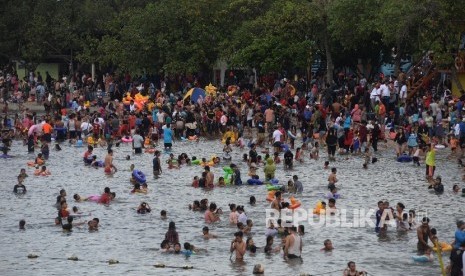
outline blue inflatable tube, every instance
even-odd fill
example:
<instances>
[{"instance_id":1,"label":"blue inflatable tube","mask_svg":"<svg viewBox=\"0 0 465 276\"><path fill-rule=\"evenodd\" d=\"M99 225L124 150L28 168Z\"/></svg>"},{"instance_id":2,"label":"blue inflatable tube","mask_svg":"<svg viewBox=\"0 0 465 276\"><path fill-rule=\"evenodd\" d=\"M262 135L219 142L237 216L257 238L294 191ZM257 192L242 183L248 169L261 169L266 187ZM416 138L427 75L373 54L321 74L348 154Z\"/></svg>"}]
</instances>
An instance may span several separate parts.
<instances>
[{"instance_id":1,"label":"blue inflatable tube","mask_svg":"<svg viewBox=\"0 0 465 276\"><path fill-rule=\"evenodd\" d=\"M253 179L248 179L247 182L247 184L252 185L260 185L264 184L264 182L258 179L255 179L251 178Z\"/></svg>"},{"instance_id":2,"label":"blue inflatable tube","mask_svg":"<svg viewBox=\"0 0 465 276\"><path fill-rule=\"evenodd\" d=\"M144 183L146 182L146 178L144 173L142 171L138 170L134 170L132 174L132 175L136 181L140 183Z\"/></svg>"},{"instance_id":3,"label":"blue inflatable tube","mask_svg":"<svg viewBox=\"0 0 465 276\"><path fill-rule=\"evenodd\" d=\"M275 178L273 178L268 181L268 182L274 185L277 185L279 182L279 180Z\"/></svg>"},{"instance_id":4,"label":"blue inflatable tube","mask_svg":"<svg viewBox=\"0 0 465 276\"><path fill-rule=\"evenodd\" d=\"M94 166L97 167L104 167L104 162L102 161L96 161L98 162L94 163Z\"/></svg>"},{"instance_id":5,"label":"blue inflatable tube","mask_svg":"<svg viewBox=\"0 0 465 276\"><path fill-rule=\"evenodd\" d=\"M412 259L416 262L430 262L430 260L427 256L423 255L419 256L412 256Z\"/></svg>"},{"instance_id":6,"label":"blue inflatable tube","mask_svg":"<svg viewBox=\"0 0 465 276\"><path fill-rule=\"evenodd\" d=\"M402 155L397 158L398 163L399 162L403 162L401 163L407 162L411 162L413 160L412 157L405 154Z\"/></svg>"},{"instance_id":7,"label":"blue inflatable tube","mask_svg":"<svg viewBox=\"0 0 465 276\"><path fill-rule=\"evenodd\" d=\"M13 156L6 154L1 154L0 157L1 158L5 159L12 158L13 158Z\"/></svg>"}]
</instances>

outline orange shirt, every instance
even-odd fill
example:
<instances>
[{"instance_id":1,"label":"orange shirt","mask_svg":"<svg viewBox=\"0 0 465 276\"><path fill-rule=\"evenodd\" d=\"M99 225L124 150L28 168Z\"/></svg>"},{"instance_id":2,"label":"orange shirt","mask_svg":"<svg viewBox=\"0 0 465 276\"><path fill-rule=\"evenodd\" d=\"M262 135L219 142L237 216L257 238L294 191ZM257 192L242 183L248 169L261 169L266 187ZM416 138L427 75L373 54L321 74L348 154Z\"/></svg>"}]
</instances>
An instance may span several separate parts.
<instances>
[{"instance_id":1,"label":"orange shirt","mask_svg":"<svg viewBox=\"0 0 465 276\"><path fill-rule=\"evenodd\" d=\"M52 130L53 129L51 125L47 123L46 122L43 126L43 132L46 134L51 134Z\"/></svg>"}]
</instances>

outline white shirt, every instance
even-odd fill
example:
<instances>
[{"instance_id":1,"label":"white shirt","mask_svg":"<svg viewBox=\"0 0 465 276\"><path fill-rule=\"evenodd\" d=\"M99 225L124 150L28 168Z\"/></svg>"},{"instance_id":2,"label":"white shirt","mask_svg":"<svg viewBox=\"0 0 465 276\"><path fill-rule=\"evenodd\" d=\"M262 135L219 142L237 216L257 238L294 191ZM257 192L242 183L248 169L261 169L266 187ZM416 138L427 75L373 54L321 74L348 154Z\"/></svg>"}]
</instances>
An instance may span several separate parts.
<instances>
[{"instance_id":1,"label":"white shirt","mask_svg":"<svg viewBox=\"0 0 465 276\"><path fill-rule=\"evenodd\" d=\"M384 84L383 83L380 87L382 97L390 97L390 92L388 86Z\"/></svg>"},{"instance_id":2,"label":"white shirt","mask_svg":"<svg viewBox=\"0 0 465 276\"><path fill-rule=\"evenodd\" d=\"M436 102L432 102L430 105L431 110L432 112L432 116L436 116L438 111L438 104Z\"/></svg>"},{"instance_id":3,"label":"white shirt","mask_svg":"<svg viewBox=\"0 0 465 276\"><path fill-rule=\"evenodd\" d=\"M93 128L92 125L87 122L82 122L81 125L81 130L83 131L88 130L88 132L92 131Z\"/></svg>"},{"instance_id":4,"label":"white shirt","mask_svg":"<svg viewBox=\"0 0 465 276\"><path fill-rule=\"evenodd\" d=\"M267 228L265 232L265 235L266 237L271 236L276 236L278 234L278 230L275 228Z\"/></svg>"},{"instance_id":5,"label":"white shirt","mask_svg":"<svg viewBox=\"0 0 465 276\"><path fill-rule=\"evenodd\" d=\"M372 99L376 101L379 101L380 100L380 96L381 92L380 89L379 89L375 87L375 89L374 87L370 95L370 99Z\"/></svg>"},{"instance_id":6,"label":"white shirt","mask_svg":"<svg viewBox=\"0 0 465 276\"><path fill-rule=\"evenodd\" d=\"M164 117L165 117L163 112L159 112L158 114L157 112L157 119L159 123L164 123Z\"/></svg>"},{"instance_id":7,"label":"white shirt","mask_svg":"<svg viewBox=\"0 0 465 276\"><path fill-rule=\"evenodd\" d=\"M275 142L280 142L281 140L282 133L278 130L278 129L274 131L272 135L274 143Z\"/></svg>"},{"instance_id":8,"label":"white shirt","mask_svg":"<svg viewBox=\"0 0 465 276\"><path fill-rule=\"evenodd\" d=\"M242 212L238 217L238 222L244 223L243 224L244 226L247 225L247 219L248 219L245 213L246 212Z\"/></svg>"},{"instance_id":9,"label":"white shirt","mask_svg":"<svg viewBox=\"0 0 465 276\"><path fill-rule=\"evenodd\" d=\"M133 140L134 148L142 148L142 146L144 142L144 141L143 137L138 134L136 134L133 136Z\"/></svg>"},{"instance_id":10,"label":"white shirt","mask_svg":"<svg viewBox=\"0 0 465 276\"><path fill-rule=\"evenodd\" d=\"M405 99L407 96L407 85L404 84L401 88L400 93L400 97L401 99Z\"/></svg>"}]
</instances>

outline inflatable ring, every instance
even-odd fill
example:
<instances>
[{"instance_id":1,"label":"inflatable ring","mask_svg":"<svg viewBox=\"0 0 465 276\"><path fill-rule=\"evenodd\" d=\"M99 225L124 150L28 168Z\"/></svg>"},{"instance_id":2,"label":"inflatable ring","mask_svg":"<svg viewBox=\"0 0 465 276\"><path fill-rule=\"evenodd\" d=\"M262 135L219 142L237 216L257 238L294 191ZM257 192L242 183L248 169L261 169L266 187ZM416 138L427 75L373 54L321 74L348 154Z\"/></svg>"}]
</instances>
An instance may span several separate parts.
<instances>
[{"instance_id":1,"label":"inflatable ring","mask_svg":"<svg viewBox=\"0 0 465 276\"><path fill-rule=\"evenodd\" d=\"M275 195L276 191L274 190L270 190L272 191L269 191L267 195L266 200L271 202L272 201L275 199Z\"/></svg>"},{"instance_id":2,"label":"inflatable ring","mask_svg":"<svg viewBox=\"0 0 465 276\"><path fill-rule=\"evenodd\" d=\"M197 140L198 138L195 134L194 136L190 136L189 135L188 140L193 141Z\"/></svg>"},{"instance_id":3,"label":"inflatable ring","mask_svg":"<svg viewBox=\"0 0 465 276\"><path fill-rule=\"evenodd\" d=\"M144 152L147 153L153 153L157 150L154 148L146 148Z\"/></svg>"},{"instance_id":4,"label":"inflatable ring","mask_svg":"<svg viewBox=\"0 0 465 276\"><path fill-rule=\"evenodd\" d=\"M449 252L453 250L452 245L444 242L439 242L441 249L442 252ZM433 247L433 251L437 252L437 247L435 247L437 246Z\"/></svg>"},{"instance_id":5,"label":"inflatable ring","mask_svg":"<svg viewBox=\"0 0 465 276\"><path fill-rule=\"evenodd\" d=\"M281 190L281 187L283 186L279 185L266 185L266 189L269 191L276 191Z\"/></svg>"},{"instance_id":6,"label":"inflatable ring","mask_svg":"<svg viewBox=\"0 0 465 276\"><path fill-rule=\"evenodd\" d=\"M121 141L125 143L129 143L133 141L133 138L128 136L124 136L126 137L121 138Z\"/></svg>"},{"instance_id":7,"label":"inflatable ring","mask_svg":"<svg viewBox=\"0 0 465 276\"><path fill-rule=\"evenodd\" d=\"M223 167L223 171L229 174L233 174L233 172L232 168L228 167Z\"/></svg>"},{"instance_id":8,"label":"inflatable ring","mask_svg":"<svg viewBox=\"0 0 465 276\"><path fill-rule=\"evenodd\" d=\"M13 156L6 154L2 154L1 153L0 158L6 159L14 157Z\"/></svg>"},{"instance_id":9,"label":"inflatable ring","mask_svg":"<svg viewBox=\"0 0 465 276\"><path fill-rule=\"evenodd\" d=\"M300 207L301 206L301 202L298 200L297 200L293 197L291 197L290 200L290 204L289 208L292 209L296 209Z\"/></svg>"},{"instance_id":10,"label":"inflatable ring","mask_svg":"<svg viewBox=\"0 0 465 276\"><path fill-rule=\"evenodd\" d=\"M439 144L435 145L435 148L438 149L444 149L445 147L445 145Z\"/></svg>"},{"instance_id":11,"label":"inflatable ring","mask_svg":"<svg viewBox=\"0 0 465 276\"><path fill-rule=\"evenodd\" d=\"M77 140L75 146L76 147L83 147L83 140Z\"/></svg>"},{"instance_id":12,"label":"inflatable ring","mask_svg":"<svg viewBox=\"0 0 465 276\"><path fill-rule=\"evenodd\" d=\"M419 256L412 256L412 259L416 262L429 262L430 260L427 256L423 255Z\"/></svg>"},{"instance_id":13,"label":"inflatable ring","mask_svg":"<svg viewBox=\"0 0 465 276\"><path fill-rule=\"evenodd\" d=\"M406 162L410 162L414 159L413 158L405 154L402 155L397 158L397 162L401 162L402 163Z\"/></svg>"},{"instance_id":14,"label":"inflatable ring","mask_svg":"<svg viewBox=\"0 0 465 276\"><path fill-rule=\"evenodd\" d=\"M247 184L252 185L262 185L263 183L264 182L258 179L254 179L252 178L247 180Z\"/></svg>"},{"instance_id":15,"label":"inflatable ring","mask_svg":"<svg viewBox=\"0 0 465 276\"><path fill-rule=\"evenodd\" d=\"M200 164L201 160L197 159L196 160L192 160L191 163L191 164L198 165Z\"/></svg>"},{"instance_id":16,"label":"inflatable ring","mask_svg":"<svg viewBox=\"0 0 465 276\"><path fill-rule=\"evenodd\" d=\"M96 162L97 166L98 167L104 167L104 161L98 161Z\"/></svg>"},{"instance_id":17,"label":"inflatable ring","mask_svg":"<svg viewBox=\"0 0 465 276\"><path fill-rule=\"evenodd\" d=\"M273 178L267 181L273 185L277 185L279 182L279 180L275 178Z\"/></svg>"},{"instance_id":18,"label":"inflatable ring","mask_svg":"<svg viewBox=\"0 0 465 276\"><path fill-rule=\"evenodd\" d=\"M178 164L178 161L175 159L173 159L172 162L174 164ZM169 160L166 160L166 164L169 164Z\"/></svg>"},{"instance_id":19,"label":"inflatable ring","mask_svg":"<svg viewBox=\"0 0 465 276\"><path fill-rule=\"evenodd\" d=\"M146 178L144 173L142 171L138 170L134 170L132 173L133 178L138 182L140 183L144 183L146 182Z\"/></svg>"}]
</instances>

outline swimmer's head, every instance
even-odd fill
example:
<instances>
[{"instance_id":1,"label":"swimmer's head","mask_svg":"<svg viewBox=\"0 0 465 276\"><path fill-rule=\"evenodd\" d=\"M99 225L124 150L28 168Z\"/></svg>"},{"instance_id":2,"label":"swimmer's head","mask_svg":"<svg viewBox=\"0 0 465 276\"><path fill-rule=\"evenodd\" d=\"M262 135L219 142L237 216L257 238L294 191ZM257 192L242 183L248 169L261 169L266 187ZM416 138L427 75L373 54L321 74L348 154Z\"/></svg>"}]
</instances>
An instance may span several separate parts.
<instances>
[{"instance_id":1,"label":"swimmer's head","mask_svg":"<svg viewBox=\"0 0 465 276\"><path fill-rule=\"evenodd\" d=\"M252 205L256 204L256 200L255 196L250 196L249 201L250 204Z\"/></svg>"},{"instance_id":2,"label":"swimmer's head","mask_svg":"<svg viewBox=\"0 0 465 276\"><path fill-rule=\"evenodd\" d=\"M26 221L23 219L19 221L19 229L24 230L25 228Z\"/></svg>"},{"instance_id":3,"label":"swimmer's head","mask_svg":"<svg viewBox=\"0 0 465 276\"><path fill-rule=\"evenodd\" d=\"M334 166L332 169L331 167L331 172L334 173L338 172L337 171L337 170Z\"/></svg>"},{"instance_id":4,"label":"swimmer's head","mask_svg":"<svg viewBox=\"0 0 465 276\"><path fill-rule=\"evenodd\" d=\"M106 194L110 193L110 188L109 187L105 187L104 189L104 193L108 193Z\"/></svg>"},{"instance_id":5,"label":"swimmer's head","mask_svg":"<svg viewBox=\"0 0 465 276\"><path fill-rule=\"evenodd\" d=\"M187 250L193 250L193 248L191 247L193 247L189 242L185 242L184 245L184 249Z\"/></svg>"},{"instance_id":6,"label":"swimmer's head","mask_svg":"<svg viewBox=\"0 0 465 276\"><path fill-rule=\"evenodd\" d=\"M166 210L161 210L160 215L162 217L166 217L167 215L167 214Z\"/></svg>"},{"instance_id":7,"label":"swimmer's head","mask_svg":"<svg viewBox=\"0 0 465 276\"><path fill-rule=\"evenodd\" d=\"M206 227L203 227L202 231L204 235L209 233L209 229L208 226L204 226Z\"/></svg>"}]
</instances>

